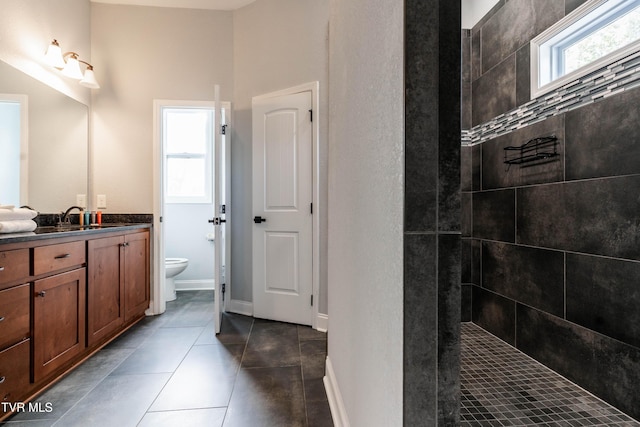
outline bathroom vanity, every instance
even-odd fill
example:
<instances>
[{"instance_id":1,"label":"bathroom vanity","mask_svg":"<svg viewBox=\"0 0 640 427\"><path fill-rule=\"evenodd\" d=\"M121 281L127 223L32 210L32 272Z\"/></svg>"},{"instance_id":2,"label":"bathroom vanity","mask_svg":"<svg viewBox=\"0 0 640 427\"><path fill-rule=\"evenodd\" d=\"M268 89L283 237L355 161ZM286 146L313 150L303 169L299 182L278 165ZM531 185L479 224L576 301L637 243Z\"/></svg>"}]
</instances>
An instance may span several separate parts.
<instances>
[{"instance_id":1,"label":"bathroom vanity","mask_svg":"<svg viewBox=\"0 0 640 427\"><path fill-rule=\"evenodd\" d=\"M78 227L62 230L52 227L41 227L31 234L0 235L0 402L13 404L29 400L145 316L150 297L150 224L123 225L110 224L97 228L84 228ZM12 406L5 403L0 408L0 421L10 413Z\"/></svg>"}]
</instances>

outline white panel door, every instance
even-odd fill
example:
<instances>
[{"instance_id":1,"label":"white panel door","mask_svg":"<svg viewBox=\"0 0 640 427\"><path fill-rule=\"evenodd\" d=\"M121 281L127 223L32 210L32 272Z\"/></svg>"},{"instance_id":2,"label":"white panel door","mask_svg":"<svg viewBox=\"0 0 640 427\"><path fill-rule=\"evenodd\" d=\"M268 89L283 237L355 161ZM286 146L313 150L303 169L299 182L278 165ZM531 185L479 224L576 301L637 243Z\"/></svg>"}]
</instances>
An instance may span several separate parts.
<instances>
[{"instance_id":1,"label":"white panel door","mask_svg":"<svg viewBox=\"0 0 640 427\"><path fill-rule=\"evenodd\" d=\"M222 210L224 185L223 174L222 175L224 160L222 153L222 115L220 101L220 90L219 85L215 85L214 92L214 181L214 188L213 221L215 229L214 234L214 325L215 333L219 334L221 330L223 305L222 304L222 285L223 281L222 272L223 252L222 235L222 220L223 214Z\"/></svg>"},{"instance_id":2,"label":"white panel door","mask_svg":"<svg viewBox=\"0 0 640 427\"><path fill-rule=\"evenodd\" d=\"M254 98L252 107L253 121L253 231L253 296L254 316L257 317L308 325L312 325L312 157L311 92L302 92L297 94L268 98Z\"/></svg>"}]
</instances>

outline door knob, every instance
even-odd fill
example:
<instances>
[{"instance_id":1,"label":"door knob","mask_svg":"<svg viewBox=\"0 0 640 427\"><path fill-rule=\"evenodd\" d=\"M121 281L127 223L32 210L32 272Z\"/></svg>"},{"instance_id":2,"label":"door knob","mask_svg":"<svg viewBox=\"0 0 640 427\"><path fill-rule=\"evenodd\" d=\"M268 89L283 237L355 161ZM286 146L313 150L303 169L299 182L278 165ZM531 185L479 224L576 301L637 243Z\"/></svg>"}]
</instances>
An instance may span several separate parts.
<instances>
[{"instance_id":1,"label":"door knob","mask_svg":"<svg viewBox=\"0 0 640 427\"><path fill-rule=\"evenodd\" d=\"M266 222L266 218L262 218L261 216L255 216L253 220L255 222L253 223L259 224L263 222Z\"/></svg>"}]
</instances>

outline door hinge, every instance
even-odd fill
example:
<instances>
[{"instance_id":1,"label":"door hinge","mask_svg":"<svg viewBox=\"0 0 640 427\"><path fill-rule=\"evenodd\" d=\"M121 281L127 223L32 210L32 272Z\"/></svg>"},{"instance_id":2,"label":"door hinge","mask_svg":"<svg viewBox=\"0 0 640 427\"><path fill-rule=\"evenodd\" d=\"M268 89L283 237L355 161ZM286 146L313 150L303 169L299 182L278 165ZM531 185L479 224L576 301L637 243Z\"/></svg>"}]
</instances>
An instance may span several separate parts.
<instances>
[{"instance_id":1,"label":"door hinge","mask_svg":"<svg viewBox=\"0 0 640 427\"><path fill-rule=\"evenodd\" d=\"M223 203L220 207L220 213L222 214L226 213L226 205L224 204Z\"/></svg>"},{"instance_id":2,"label":"door hinge","mask_svg":"<svg viewBox=\"0 0 640 427\"><path fill-rule=\"evenodd\" d=\"M229 125L224 124L222 125L221 126L221 133L222 135L226 135L227 126Z\"/></svg>"},{"instance_id":3,"label":"door hinge","mask_svg":"<svg viewBox=\"0 0 640 427\"><path fill-rule=\"evenodd\" d=\"M162 223L163 222L163 218L161 215L159 218L159 222Z\"/></svg>"},{"instance_id":4,"label":"door hinge","mask_svg":"<svg viewBox=\"0 0 640 427\"><path fill-rule=\"evenodd\" d=\"M313 214L313 203L310 203L310 213Z\"/></svg>"},{"instance_id":5,"label":"door hinge","mask_svg":"<svg viewBox=\"0 0 640 427\"><path fill-rule=\"evenodd\" d=\"M313 297L313 293L311 296L311 306L313 306L313 302L314 298Z\"/></svg>"},{"instance_id":6,"label":"door hinge","mask_svg":"<svg viewBox=\"0 0 640 427\"><path fill-rule=\"evenodd\" d=\"M313 122L313 110L311 109L309 110L310 116L310 121Z\"/></svg>"},{"instance_id":7,"label":"door hinge","mask_svg":"<svg viewBox=\"0 0 640 427\"><path fill-rule=\"evenodd\" d=\"M222 294L224 294L226 291L226 285L227 284L223 283L222 282L221 289Z\"/></svg>"}]
</instances>

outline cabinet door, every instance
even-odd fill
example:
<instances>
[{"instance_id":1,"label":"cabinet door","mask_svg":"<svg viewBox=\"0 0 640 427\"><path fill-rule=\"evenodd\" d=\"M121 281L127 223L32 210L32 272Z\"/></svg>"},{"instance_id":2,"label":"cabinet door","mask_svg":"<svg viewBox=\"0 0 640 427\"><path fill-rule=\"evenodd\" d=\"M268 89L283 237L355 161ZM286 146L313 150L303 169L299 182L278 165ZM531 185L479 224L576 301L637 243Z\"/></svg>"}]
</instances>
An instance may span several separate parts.
<instances>
[{"instance_id":1,"label":"cabinet door","mask_svg":"<svg viewBox=\"0 0 640 427\"><path fill-rule=\"evenodd\" d=\"M85 267L39 280L34 282L33 315L34 381L38 381L60 368L82 353L85 348L85 324L86 272Z\"/></svg>"},{"instance_id":2,"label":"cabinet door","mask_svg":"<svg viewBox=\"0 0 640 427\"><path fill-rule=\"evenodd\" d=\"M91 346L114 333L124 324L124 308L122 302L124 279L124 235L88 241L88 278L89 282L88 293L88 345Z\"/></svg>"},{"instance_id":3,"label":"cabinet door","mask_svg":"<svg viewBox=\"0 0 640 427\"><path fill-rule=\"evenodd\" d=\"M149 305L150 280L149 279L150 264L149 247L149 232L126 235L125 260L125 323L143 314Z\"/></svg>"}]
</instances>

